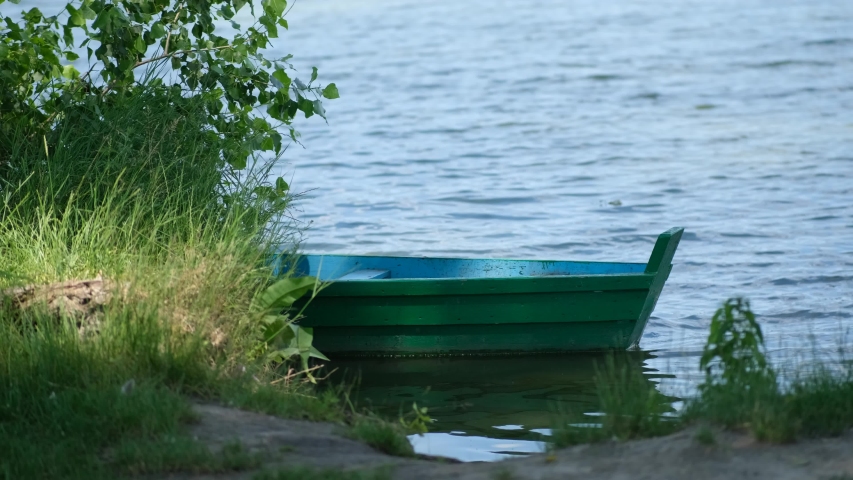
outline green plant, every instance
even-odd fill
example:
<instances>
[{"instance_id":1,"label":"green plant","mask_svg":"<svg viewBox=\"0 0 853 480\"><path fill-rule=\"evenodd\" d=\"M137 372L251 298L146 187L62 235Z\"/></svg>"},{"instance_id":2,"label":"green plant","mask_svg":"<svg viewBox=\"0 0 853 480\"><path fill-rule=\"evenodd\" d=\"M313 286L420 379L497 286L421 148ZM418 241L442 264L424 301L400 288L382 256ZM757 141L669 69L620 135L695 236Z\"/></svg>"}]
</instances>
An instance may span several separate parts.
<instances>
[{"instance_id":1,"label":"green plant","mask_svg":"<svg viewBox=\"0 0 853 480\"><path fill-rule=\"evenodd\" d=\"M516 478L510 470L506 467L502 467L494 472L493 477L496 480L512 480Z\"/></svg>"},{"instance_id":2,"label":"green plant","mask_svg":"<svg viewBox=\"0 0 853 480\"><path fill-rule=\"evenodd\" d=\"M364 470L314 469L303 467L294 467L296 468L284 469L273 472L268 471L262 472L253 476L253 480L390 480L391 476L391 472L388 468L368 469Z\"/></svg>"},{"instance_id":3,"label":"green plant","mask_svg":"<svg viewBox=\"0 0 853 480\"><path fill-rule=\"evenodd\" d=\"M294 356L300 357L303 370L310 381L316 382L309 370L308 361L311 357L329 361L329 359L320 352L312 345L313 339L313 328L303 327L294 322L300 318L302 310L292 317L281 312L285 310L291 308L298 299L311 291L314 297L320 285L315 277L304 277L290 277L279 280L264 290L255 302L255 309L260 312L262 329L261 340L268 361L280 362Z\"/></svg>"},{"instance_id":4,"label":"green plant","mask_svg":"<svg viewBox=\"0 0 853 480\"><path fill-rule=\"evenodd\" d=\"M392 455L404 457L409 457L414 456L414 451L406 435L406 431L399 425L393 424L374 417L361 415L353 423L347 431L347 435L353 438L364 442L382 452Z\"/></svg>"},{"instance_id":5,"label":"green plant","mask_svg":"<svg viewBox=\"0 0 853 480\"><path fill-rule=\"evenodd\" d=\"M702 425L696 430L694 437L696 441L703 445L707 446L711 446L717 443L713 432L710 427L706 425Z\"/></svg>"},{"instance_id":6,"label":"green plant","mask_svg":"<svg viewBox=\"0 0 853 480\"><path fill-rule=\"evenodd\" d=\"M711 322L710 333L700 361L700 367L705 373L705 380L699 387L699 398L688 405L688 416L699 417L730 427L751 423L759 427L765 424L767 415L772 416L777 408L778 390L776 375L766 361L762 332L746 299L728 299L715 313Z\"/></svg>"},{"instance_id":7,"label":"green plant","mask_svg":"<svg viewBox=\"0 0 853 480\"><path fill-rule=\"evenodd\" d=\"M129 475L140 475L173 472L204 473L215 473L246 470L256 467L262 462L260 456L249 452L239 443L226 444L219 452L214 453L206 446L190 438L183 436L165 436L155 439L135 439L122 441L112 452L112 466Z\"/></svg>"},{"instance_id":8,"label":"green plant","mask_svg":"<svg viewBox=\"0 0 853 480\"><path fill-rule=\"evenodd\" d=\"M678 419L667 416L672 412L671 399L660 393L650 381L639 371L617 362L615 356L608 356L602 368L597 366L594 379L601 415L593 417L601 423L591 421L589 416L576 412L565 412L553 432L551 440L554 446L558 448L581 443L597 442L612 439L624 440L666 435L679 427Z\"/></svg>"},{"instance_id":9,"label":"green plant","mask_svg":"<svg viewBox=\"0 0 853 480\"><path fill-rule=\"evenodd\" d=\"M269 151L279 155L283 150L282 127L294 142L299 136L291 125L297 114L326 116L321 98L332 99L339 97L336 85L317 86L317 71L314 67L307 83L291 75L290 56L268 59L262 54L281 28L287 28L285 0L261 0L260 5L242 0L213 0L206 2L175 0L77 0L67 3L61 11L47 16L36 7L25 11L18 18L0 15L0 140L22 133L35 144L44 144L46 153L59 145L50 134L58 124L72 121L81 107L99 116L117 97L143 95L140 85L179 106L188 98L197 98L204 104L207 147L221 155L231 169L242 170L254 151ZM3 140L0 144L0 168L16 169L16 159ZM227 20L236 33L231 39L217 34L215 24ZM85 72L78 71L72 64L84 50L91 67ZM282 178L256 194L274 194L288 187ZM252 23L245 29L233 20L242 9Z\"/></svg>"},{"instance_id":10,"label":"green plant","mask_svg":"<svg viewBox=\"0 0 853 480\"><path fill-rule=\"evenodd\" d=\"M764 352L764 341L760 327L746 300L730 298L715 314L712 320L711 331L699 365L705 372L705 380L699 387L699 396L687 402L684 417L688 420L704 420L727 427L746 427L760 440L776 442L790 442L801 436L836 435L853 426L853 371L840 362L841 370L832 370L824 365L798 372L789 382L781 383L774 369L768 364Z\"/></svg>"},{"instance_id":11,"label":"green plant","mask_svg":"<svg viewBox=\"0 0 853 480\"><path fill-rule=\"evenodd\" d=\"M400 420L401 425L406 431L418 434L423 434L428 432L428 427L432 420L428 414L428 409L425 407L418 407L416 403L413 402L411 411L406 415L401 415Z\"/></svg>"},{"instance_id":12,"label":"green plant","mask_svg":"<svg viewBox=\"0 0 853 480\"><path fill-rule=\"evenodd\" d=\"M758 379L765 380L776 377L774 371L768 366L764 352L764 340L762 332L748 301L741 298L727 300L721 308L717 310L712 318L709 335L700 360L700 368L705 371L706 379L702 388L711 388L716 385L725 384L747 388L750 382Z\"/></svg>"}]
</instances>

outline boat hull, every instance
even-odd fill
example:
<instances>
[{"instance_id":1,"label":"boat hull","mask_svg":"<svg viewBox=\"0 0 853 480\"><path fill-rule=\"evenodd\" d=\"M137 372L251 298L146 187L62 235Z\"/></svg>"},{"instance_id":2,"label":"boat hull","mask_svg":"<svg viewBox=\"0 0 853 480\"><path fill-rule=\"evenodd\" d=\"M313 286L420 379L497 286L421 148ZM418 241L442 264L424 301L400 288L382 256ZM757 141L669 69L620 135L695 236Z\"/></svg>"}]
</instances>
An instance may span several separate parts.
<instances>
[{"instance_id":1,"label":"boat hull","mask_svg":"<svg viewBox=\"0 0 853 480\"><path fill-rule=\"evenodd\" d=\"M553 275L480 278L427 278L345 281L331 283L307 304L300 325L314 328L314 346L327 355L476 355L587 351L628 348L637 344L671 269L671 261L683 229L673 229L660 235L648 264L624 264L623 273Z\"/></svg>"}]
</instances>

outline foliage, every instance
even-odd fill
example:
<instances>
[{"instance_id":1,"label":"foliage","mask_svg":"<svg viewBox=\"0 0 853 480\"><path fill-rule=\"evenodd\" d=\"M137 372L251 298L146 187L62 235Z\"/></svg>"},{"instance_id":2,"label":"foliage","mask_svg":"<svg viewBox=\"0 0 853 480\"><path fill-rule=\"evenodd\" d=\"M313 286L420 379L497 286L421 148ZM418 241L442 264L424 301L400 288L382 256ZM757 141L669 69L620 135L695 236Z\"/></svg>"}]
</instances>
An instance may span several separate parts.
<instances>
[{"instance_id":1,"label":"foliage","mask_svg":"<svg viewBox=\"0 0 853 480\"><path fill-rule=\"evenodd\" d=\"M414 450L406 436L406 431L399 425L383 421L375 417L362 415L357 418L346 432L348 436L364 442L382 452L391 455L406 457L414 456Z\"/></svg>"},{"instance_id":2,"label":"foliage","mask_svg":"<svg viewBox=\"0 0 853 480\"><path fill-rule=\"evenodd\" d=\"M624 364L618 365L614 356L609 356L605 361L603 368L597 366L594 379L601 415L599 424L591 423L589 417L577 412L569 412L565 414L553 432L552 442L557 448L582 443L595 442L613 439L625 440L665 435L675 430L679 425L677 419L666 416L672 412L671 399L660 393L655 387L642 373Z\"/></svg>"},{"instance_id":3,"label":"foliage","mask_svg":"<svg viewBox=\"0 0 853 480\"><path fill-rule=\"evenodd\" d=\"M319 470L302 467L293 467L295 468L282 469L274 472L266 471L260 473L252 477L252 480L389 480L392 478L391 471L386 467L382 467L375 469L352 470L330 469Z\"/></svg>"},{"instance_id":4,"label":"foliage","mask_svg":"<svg viewBox=\"0 0 853 480\"><path fill-rule=\"evenodd\" d=\"M248 361L257 340L258 318L251 305L270 283L273 274L266 255L271 246L287 242L292 232L281 222L266 223L263 201L252 194L251 178L235 193L241 200L225 209L207 187L217 182L218 172L205 166L205 145L191 142L197 134L193 109L178 117L169 109L147 111L140 98L129 98L109 114L110 123L64 124L59 134L69 139L69 147L46 157L43 151L15 143L19 164L33 165L42 160L48 167L25 177L0 198L0 272L0 294L25 283L45 284L100 275L113 282L112 299L97 312L97 335L81 339L75 319L38 306L12 311L0 309L0 425L0 476L11 478L115 478L129 472L236 468L250 460L239 454L209 465L204 449L186 439L184 428L194 417L188 397L301 418L342 421L341 401L315 392L306 385L272 384L279 375L271 366ZM188 122L165 136L161 127L177 122ZM91 170L82 174L75 171L91 158ZM121 390L131 379L135 387L129 395ZM180 443L170 450L166 438ZM90 125L93 138L82 135Z\"/></svg>"},{"instance_id":5,"label":"foliage","mask_svg":"<svg viewBox=\"0 0 853 480\"><path fill-rule=\"evenodd\" d=\"M206 446L186 436L167 436L151 439L125 439L115 449L113 464L119 469L133 476L170 472L213 473L247 470L258 466L261 462L260 456L249 452L240 443L236 442L224 445L219 451L214 453Z\"/></svg>"},{"instance_id":6,"label":"foliage","mask_svg":"<svg viewBox=\"0 0 853 480\"><path fill-rule=\"evenodd\" d=\"M421 435L428 432L428 426L432 421L428 414L428 410L427 407L418 407L416 403L413 402L412 409L407 415L402 415L400 421L403 428L407 431Z\"/></svg>"},{"instance_id":7,"label":"foliage","mask_svg":"<svg viewBox=\"0 0 853 480\"><path fill-rule=\"evenodd\" d=\"M174 109L181 109L192 98L202 105L205 113L202 123L206 146L233 171L245 169L254 152L263 151L280 155L286 145L280 132L283 127L293 142L299 137L291 125L297 114L326 116L321 98L332 99L339 97L336 85L318 85L315 67L307 83L293 76L289 56L267 59L264 52L287 24L284 18L287 0L262 0L258 3L239 0L186 1L182 0L73 0L59 12L46 14L35 8L23 11L19 17L0 13L0 166L4 170L20 168L10 148L12 138L22 135L33 145L43 145L47 152L62 148L61 140L50 134L62 123L74 123L81 114L100 119L118 99L128 96L150 95ZM281 196L288 186L282 178L255 193ZM216 26L228 21L235 33L229 38L219 34ZM80 53L88 63L87 71L81 72L74 66L81 64ZM235 21L239 15L251 22L245 29ZM0 169L0 180L6 175Z\"/></svg>"},{"instance_id":8,"label":"foliage","mask_svg":"<svg viewBox=\"0 0 853 480\"><path fill-rule=\"evenodd\" d=\"M800 371L789 381L783 384L779 376L765 359L763 334L747 301L740 299L728 299L712 318L711 331L700 364L706 375L704 383L699 386L699 396L687 403L684 415L686 420L704 420L730 428L746 427L759 439L776 442L790 442L801 436L838 435L853 426L853 369L846 367L834 371L821 363L814 369Z\"/></svg>"},{"instance_id":9,"label":"foliage","mask_svg":"<svg viewBox=\"0 0 853 480\"><path fill-rule=\"evenodd\" d=\"M700 367L705 373L705 380L699 387L699 400L688 407L688 414L693 410L705 410L699 416L728 427L738 426L752 418L751 410L759 408L767 412L778 392L775 372L768 365L764 352L763 334L746 300L738 298L728 300L717 310L712 318L709 335L700 360ZM737 403L739 408L717 408L728 403Z\"/></svg>"},{"instance_id":10,"label":"foliage","mask_svg":"<svg viewBox=\"0 0 853 480\"><path fill-rule=\"evenodd\" d=\"M750 308L749 302L741 298L727 300L722 307L717 310L712 318L709 335L700 360L700 368L705 371L706 381L702 388L710 388L722 384L747 386L754 380L762 381L775 377L775 373L769 368L764 352L764 340L760 326Z\"/></svg>"},{"instance_id":11,"label":"foliage","mask_svg":"<svg viewBox=\"0 0 853 480\"><path fill-rule=\"evenodd\" d=\"M301 311L292 317L281 312L291 308L296 301L310 291L314 296L319 285L317 279L312 276L282 278L261 293L255 304L255 308L260 312L262 329L261 340L268 361L281 362L291 357L300 356L302 367L309 380L316 382L309 370L308 361L311 357L329 361L330 360L313 346L313 328L303 327L294 322L300 318Z\"/></svg>"},{"instance_id":12,"label":"foliage","mask_svg":"<svg viewBox=\"0 0 853 480\"><path fill-rule=\"evenodd\" d=\"M703 445L707 446L711 446L716 444L716 439L712 430L706 425L702 425L704 426L699 427L695 433L694 437L696 441Z\"/></svg>"}]
</instances>

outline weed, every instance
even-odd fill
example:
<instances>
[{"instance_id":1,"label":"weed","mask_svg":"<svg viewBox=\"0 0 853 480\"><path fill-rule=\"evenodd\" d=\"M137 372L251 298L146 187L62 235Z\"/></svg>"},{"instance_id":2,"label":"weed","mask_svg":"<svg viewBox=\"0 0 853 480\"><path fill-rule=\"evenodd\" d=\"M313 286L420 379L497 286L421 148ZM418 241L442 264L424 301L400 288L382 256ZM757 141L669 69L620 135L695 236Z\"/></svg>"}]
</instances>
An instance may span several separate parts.
<instances>
[{"instance_id":1,"label":"weed","mask_svg":"<svg viewBox=\"0 0 853 480\"><path fill-rule=\"evenodd\" d=\"M711 330L700 364L706 374L705 382L699 387L699 396L687 403L684 416L687 420L704 420L726 427L746 427L760 440L775 442L790 442L802 436L837 435L853 426L853 370L843 366L841 371L833 371L823 365L800 373L785 386L781 385L777 374L765 359L762 333L748 302L741 299L730 299L718 310L712 319Z\"/></svg>"},{"instance_id":2,"label":"weed","mask_svg":"<svg viewBox=\"0 0 853 480\"><path fill-rule=\"evenodd\" d=\"M417 403L413 403L411 411L406 415L401 415L400 421L403 428L407 431L419 434L427 433L429 424L432 420L428 415L428 409L425 407L418 407Z\"/></svg>"},{"instance_id":3,"label":"weed","mask_svg":"<svg viewBox=\"0 0 853 480\"><path fill-rule=\"evenodd\" d=\"M704 425L698 428L694 436L697 442L703 445L707 446L711 446L716 444L716 439L714 434L711 428L706 425Z\"/></svg>"},{"instance_id":4,"label":"weed","mask_svg":"<svg viewBox=\"0 0 853 480\"><path fill-rule=\"evenodd\" d=\"M390 480L391 476L390 470L386 468L382 468L370 470L324 470L305 468L304 467L275 471L277 472L263 472L254 476L252 480Z\"/></svg>"},{"instance_id":5,"label":"weed","mask_svg":"<svg viewBox=\"0 0 853 480\"><path fill-rule=\"evenodd\" d=\"M404 457L409 457L414 456L414 451L406 436L406 433L401 426L368 416L359 416L353 423L347 431L347 435L354 439L362 441L382 452L392 455Z\"/></svg>"},{"instance_id":6,"label":"weed","mask_svg":"<svg viewBox=\"0 0 853 480\"><path fill-rule=\"evenodd\" d=\"M120 470L131 475L176 472L201 473L216 473L251 469L259 465L261 460L260 456L248 452L238 443L227 444L217 453L211 452L206 446L186 437L164 437L152 440L125 440L116 448L114 461L110 462Z\"/></svg>"},{"instance_id":7,"label":"weed","mask_svg":"<svg viewBox=\"0 0 853 480\"><path fill-rule=\"evenodd\" d=\"M583 443L597 442L613 438L621 440L665 435L675 430L678 426L677 420L666 416L672 410L669 398L660 393L640 372L623 365L618 365L614 357L609 356L606 360L603 368L596 367L596 373L594 378L601 411L597 418L601 423L592 423L589 416L570 413L553 432L552 439L554 446L561 447Z\"/></svg>"},{"instance_id":8,"label":"weed","mask_svg":"<svg viewBox=\"0 0 853 480\"><path fill-rule=\"evenodd\" d=\"M515 477L509 469L505 467L499 469L494 472L493 477L496 480L513 480Z\"/></svg>"}]
</instances>

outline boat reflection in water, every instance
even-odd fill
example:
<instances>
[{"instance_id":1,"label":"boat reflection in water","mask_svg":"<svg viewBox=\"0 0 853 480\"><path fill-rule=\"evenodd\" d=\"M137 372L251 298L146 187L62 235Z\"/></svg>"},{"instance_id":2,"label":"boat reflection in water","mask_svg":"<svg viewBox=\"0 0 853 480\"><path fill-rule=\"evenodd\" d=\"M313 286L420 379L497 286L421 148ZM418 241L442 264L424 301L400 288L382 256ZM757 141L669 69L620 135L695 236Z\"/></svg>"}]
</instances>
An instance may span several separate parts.
<instances>
[{"instance_id":1,"label":"boat reflection in water","mask_svg":"<svg viewBox=\"0 0 853 480\"><path fill-rule=\"evenodd\" d=\"M383 358L352 358L335 361L337 380L357 384L353 394L357 405L389 418L396 418L411 411L412 403L428 408L433 422L427 435L409 437L418 453L451 457L466 461L491 460L543 451L552 427L564 412L590 414L590 424L596 424L595 415L599 410L595 381L596 368L603 369L608 357L612 357L617 368L627 368L644 376L651 385L664 376L644 366L645 361L654 357L650 352L633 351L563 355L466 357Z\"/></svg>"}]
</instances>

